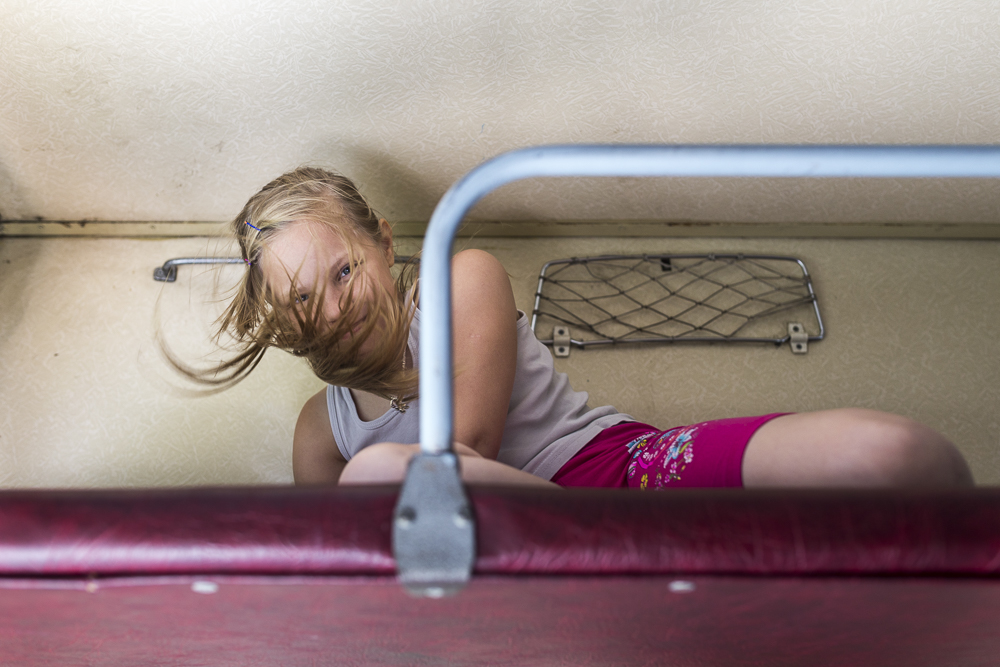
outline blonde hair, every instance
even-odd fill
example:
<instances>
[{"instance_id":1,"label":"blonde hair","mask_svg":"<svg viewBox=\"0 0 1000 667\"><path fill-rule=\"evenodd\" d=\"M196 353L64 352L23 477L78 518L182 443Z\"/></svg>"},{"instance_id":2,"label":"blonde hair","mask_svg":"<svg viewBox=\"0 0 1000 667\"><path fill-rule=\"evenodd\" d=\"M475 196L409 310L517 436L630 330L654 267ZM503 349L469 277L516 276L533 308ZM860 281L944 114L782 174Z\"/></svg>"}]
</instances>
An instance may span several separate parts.
<instances>
[{"instance_id":1,"label":"blonde hair","mask_svg":"<svg viewBox=\"0 0 1000 667\"><path fill-rule=\"evenodd\" d=\"M258 364L269 347L276 347L306 359L317 376L327 383L367 391L385 397L395 396L414 398L418 378L415 370L404 370L403 360L413 309L405 295L413 280L409 265L401 271L392 294L383 289L373 289L365 320L357 333L348 337L364 304L356 304L355 291L369 281L365 269L366 248L378 247L385 240L379 217L348 177L318 168L302 167L274 179L252 197L231 224L247 269L232 301L217 322L217 341L228 333L235 341L236 355L205 371L194 370L167 356L182 373L202 384L225 389L244 379ZM321 326L325 280L318 283L303 302L296 287L298 268L290 272L291 286L287 302L298 306L290 308L279 307L262 271L261 258L268 240L290 225L315 221L338 237L348 250L351 273L340 304L340 314L333 326ZM380 333L372 350L360 356L360 347L376 329Z\"/></svg>"}]
</instances>

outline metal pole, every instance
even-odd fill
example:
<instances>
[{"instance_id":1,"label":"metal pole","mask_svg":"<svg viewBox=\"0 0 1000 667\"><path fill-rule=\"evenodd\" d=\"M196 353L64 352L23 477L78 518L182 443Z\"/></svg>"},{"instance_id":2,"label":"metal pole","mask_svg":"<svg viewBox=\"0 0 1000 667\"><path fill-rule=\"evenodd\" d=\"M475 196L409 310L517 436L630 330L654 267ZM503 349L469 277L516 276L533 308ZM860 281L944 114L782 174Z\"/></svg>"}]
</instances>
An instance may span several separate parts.
<instances>
[{"instance_id":1,"label":"metal pole","mask_svg":"<svg viewBox=\"0 0 1000 667\"><path fill-rule=\"evenodd\" d=\"M420 303L423 313L420 332L420 454L412 458L394 514L393 548L400 580L413 595L438 597L459 591L470 578L475 559L475 518L460 478L458 460L452 451L453 409L450 252L454 238L465 213L483 196L506 183L533 177L627 176L778 177L950 178L1000 177L1000 147L904 146L680 146L582 145L529 148L506 153L477 167L449 189L434 211L424 241L420 277Z\"/></svg>"},{"instance_id":2,"label":"metal pole","mask_svg":"<svg viewBox=\"0 0 1000 667\"><path fill-rule=\"evenodd\" d=\"M507 183L533 177L628 176L729 177L990 178L1000 177L1000 146L752 146L556 145L523 149L505 153L477 167L450 188L435 208L424 240L420 273L422 318L420 336L420 437L422 453L435 454L452 450L453 413L450 250L459 226L467 211L486 194Z\"/></svg>"}]
</instances>

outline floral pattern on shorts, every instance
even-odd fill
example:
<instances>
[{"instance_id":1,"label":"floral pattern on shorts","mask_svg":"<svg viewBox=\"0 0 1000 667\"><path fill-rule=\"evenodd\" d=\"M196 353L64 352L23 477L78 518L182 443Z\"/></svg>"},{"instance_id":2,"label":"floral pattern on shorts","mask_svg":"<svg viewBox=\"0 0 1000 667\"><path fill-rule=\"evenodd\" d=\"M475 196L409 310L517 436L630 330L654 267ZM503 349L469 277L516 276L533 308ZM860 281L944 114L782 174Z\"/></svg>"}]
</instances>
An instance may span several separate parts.
<instances>
[{"instance_id":1,"label":"floral pattern on shorts","mask_svg":"<svg viewBox=\"0 0 1000 667\"><path fill-rule=\"evenodd\" d=\"M629 462L627 475L629 486L644 489L653 489L666 487L672 480L680 480L685 467L692 462L694 457L694 438L700 425L677 428L662 432L650 432L630 442L628 447L632 454Z\"/></svg>"}]
</instances>

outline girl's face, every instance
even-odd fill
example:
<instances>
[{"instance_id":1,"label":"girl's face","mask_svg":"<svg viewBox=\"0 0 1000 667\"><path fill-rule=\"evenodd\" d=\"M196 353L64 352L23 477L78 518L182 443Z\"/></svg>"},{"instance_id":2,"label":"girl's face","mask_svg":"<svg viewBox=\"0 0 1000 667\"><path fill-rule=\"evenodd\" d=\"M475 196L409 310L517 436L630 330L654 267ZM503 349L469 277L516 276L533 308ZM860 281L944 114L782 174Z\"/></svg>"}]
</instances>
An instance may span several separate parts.
<instances>
[{"instance_id":1,"label":"girl's face","mask_svg":"<svg viewBox=\"0 0 1000 667\"><path fill-rule=\"evenodd\" d=\"M322 304L312 304L320 309L320 327L332 326L340 317L351 274L358 273L354 280L352 297L358 309L358 318L347 337L360 331L368 315L373 302L375 290L382 290L389 295L395 294L395 285L390 270L394 260L391 229L385 220L380 221L382 240L377 243L369 241L357 247L353 265L346 244L325 224L307 220L293 223L277 233L269 240L261 257L261 267L264 277L276 300L275 307L289 309L302 308L309 299L323 299ZM363 354L371 350L379 330L377 326L358 351Z\"/></svg>"}]
</instances>

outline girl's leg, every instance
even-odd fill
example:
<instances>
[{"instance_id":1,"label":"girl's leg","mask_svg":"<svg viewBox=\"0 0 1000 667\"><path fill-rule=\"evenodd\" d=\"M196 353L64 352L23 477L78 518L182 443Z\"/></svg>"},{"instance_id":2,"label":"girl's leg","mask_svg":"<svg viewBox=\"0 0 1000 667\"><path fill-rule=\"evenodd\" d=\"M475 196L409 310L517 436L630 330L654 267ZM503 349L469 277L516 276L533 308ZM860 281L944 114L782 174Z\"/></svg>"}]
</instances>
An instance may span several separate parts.
<instances>
[{"instance_id":1,"label":"girl's leg","mask_svg":"<svg viewBox=\"0 0 1000 667\"><path fill-rule=\"evenodd\" d=\"M941 434L926 426L901 416L864 409L841 409L818 412L787 415L773 419L760 427L747 444L742 465L744 487L928 487L971 486L973 482L968 466L956 447Z\"/></svg>"},{"instance_id":2,"label":"girl's leg","mask_svg":"<svg viewBox=\"0 0 1000 667\"><path fill-rule=\"evenodd\" d=\"M404 479L409 461L419 450L419 445L407 445L395 443L380 443L365 448L350 460L342 473L339 481L339 485L398 484ZM559 487L553 483L497 461L484 458L472 449L456 443L456 452L459 456L459 464L462 479L468 483L497 484L504 485Z\"/></svg>"}]
</instances>

